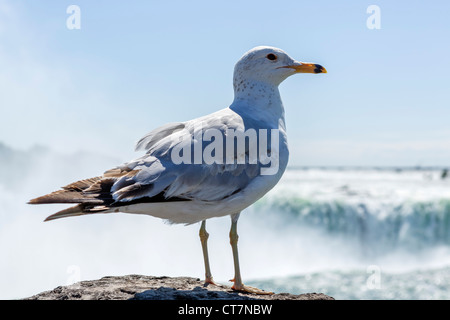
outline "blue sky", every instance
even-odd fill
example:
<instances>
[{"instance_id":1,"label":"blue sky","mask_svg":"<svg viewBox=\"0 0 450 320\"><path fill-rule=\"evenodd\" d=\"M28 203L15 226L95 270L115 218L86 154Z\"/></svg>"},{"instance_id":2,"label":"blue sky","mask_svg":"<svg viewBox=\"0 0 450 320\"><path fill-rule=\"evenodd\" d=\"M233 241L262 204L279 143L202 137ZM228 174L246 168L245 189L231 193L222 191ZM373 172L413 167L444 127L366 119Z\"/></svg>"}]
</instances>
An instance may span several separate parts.
<instances>
[{"instance_id":1,"label":"blue sky","mask_svg":"<svg viewBox=\"0 0 450 320\"><path fill-rule=\"evenodd\" d=\"M285 107L292 165L450 165L450 25L448 21L450 1L359 1L215 1L10 1L0 0L0 141L18 149L27 149L38 143L59 152L68 153L84 150L113 156L123 162L139 155L133 152L135 142L148 131L167 122L188 120L228 106L232 100L232 72L234 65L244 52L257 45L272 45L283 49L297 60L320 63L328 69L327 75L296 75L286 80L280 88ZM70 30L66 28L67 6L77 4L81 10L81 30ZM367 6L377 4L381 10L381 30L371 30L366 27Z\"/></svg>"}]
</instances>

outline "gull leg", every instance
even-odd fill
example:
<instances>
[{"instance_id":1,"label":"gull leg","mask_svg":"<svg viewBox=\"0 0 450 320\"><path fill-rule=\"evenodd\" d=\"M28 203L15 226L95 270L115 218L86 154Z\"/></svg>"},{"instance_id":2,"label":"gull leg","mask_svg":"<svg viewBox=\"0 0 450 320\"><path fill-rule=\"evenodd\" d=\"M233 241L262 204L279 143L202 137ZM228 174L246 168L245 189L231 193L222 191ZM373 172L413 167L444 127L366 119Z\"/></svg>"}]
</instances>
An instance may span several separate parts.
<instances>
[{"instance_id":1,"label":"gull leg","mask_svg":"<svg viewBox=\"0 0 450 320\"><path fill-rule=\"evenodd\" d=\"M273 292L266 291L256 288L248 286L245 286L242 282L240 271L237 242L238 242L237 223L240 213L238 213L231 216L232 222L230 232L230 243L232 247L233 256L235 273L234 279L232 280L234 283L232 287L233 290L247 292L247 293L264 294L273 294Z\"/></svg>"},{"instance_id":2,"label":"gull leg","mask_svg":"<svg viewBox=\"0 0 450 320\"><path fill-rule=\"evenodd\" d=\"M203 220L199 232L200 239L201 241L204 260L205 268L205 286L208 284L214 284L215 286L215 283L212 276L209 263L209 259L207 245L207 241L209 237L209 235L206 230L205 225L206 227L206 220Z\"/></svg>"}]
</instances>

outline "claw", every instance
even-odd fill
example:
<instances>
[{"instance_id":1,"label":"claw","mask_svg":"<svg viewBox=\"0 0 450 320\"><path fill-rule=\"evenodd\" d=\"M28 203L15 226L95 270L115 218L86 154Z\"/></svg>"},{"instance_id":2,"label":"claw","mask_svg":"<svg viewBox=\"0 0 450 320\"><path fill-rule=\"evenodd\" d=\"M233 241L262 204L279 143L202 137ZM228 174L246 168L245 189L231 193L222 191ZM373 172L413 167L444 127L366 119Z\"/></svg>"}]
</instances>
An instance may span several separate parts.
<instances>
[{"instance_id":1,"label":"claw","mask_svg":"<svg viewBox=\"0 0 450 320\"><path fill-rule=\"evenodd\" d=\"M263 295L270 295L274 294L274 292L266 291L253 287L244 285L238 286L237 287L235 283L231 288L233 290L241 292L256 294Z\"/></svg>"},{"instance_id":2,"label":"claw","mask_svg":"<svg viewBox=\"0 0 450 320\"><path fill-rule=\"evenodd\" d=\"M210 278L206 278L204 282L204 287L208 286L209 284L217 286L219 285L215 283L212 277Z\"/></svg>"}]
</instances>

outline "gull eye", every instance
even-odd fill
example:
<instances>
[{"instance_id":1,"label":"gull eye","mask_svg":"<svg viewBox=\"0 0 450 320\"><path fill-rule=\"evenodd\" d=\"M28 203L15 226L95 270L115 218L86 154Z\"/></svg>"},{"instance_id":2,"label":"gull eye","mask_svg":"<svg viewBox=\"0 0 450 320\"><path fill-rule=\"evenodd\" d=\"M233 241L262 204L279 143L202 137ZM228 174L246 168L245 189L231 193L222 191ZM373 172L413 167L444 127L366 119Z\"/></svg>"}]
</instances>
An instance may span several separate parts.
<instances>
[{"instance_id":1,"label":"gull eye","mask_svg":"<svg viewBox=\"0 0 450 320\"><path fill-rule=\"evenodd\" d=\"M273 61L277 60L277 56L275 54L271 53L267 55L266 58L272 61Z\"/></svg>"}]
</instances>

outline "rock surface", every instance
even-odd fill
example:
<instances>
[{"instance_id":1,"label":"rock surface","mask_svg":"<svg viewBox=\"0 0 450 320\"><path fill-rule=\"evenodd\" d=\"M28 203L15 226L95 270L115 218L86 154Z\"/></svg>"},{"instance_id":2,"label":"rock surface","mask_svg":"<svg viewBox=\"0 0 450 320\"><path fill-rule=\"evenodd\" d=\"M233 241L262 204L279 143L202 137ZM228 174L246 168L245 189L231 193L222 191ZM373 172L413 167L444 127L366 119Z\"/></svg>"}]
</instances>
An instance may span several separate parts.
<instances>
[{"instance_id":1,"label":"rock surface","mask_svg":"<svg viewBox=\"0 0 450 320\"><path fill-rule=\"evenodd\" d=\"M236 292L225 286L221 285L212 285L204 286L203 282L197 278L183 277L160 277L137 275L127 275L125 276L110 276L104 277L98 280L87 281L83 281L67 286L60 286L50 291L43 292L25 299L26 300L135 300L252 300L256 299L271 300L333 300L333 298L321 293L309 293L297 295L286 293L280 293L269 295L259 295Z\"/></svg>"}]
</instances>

